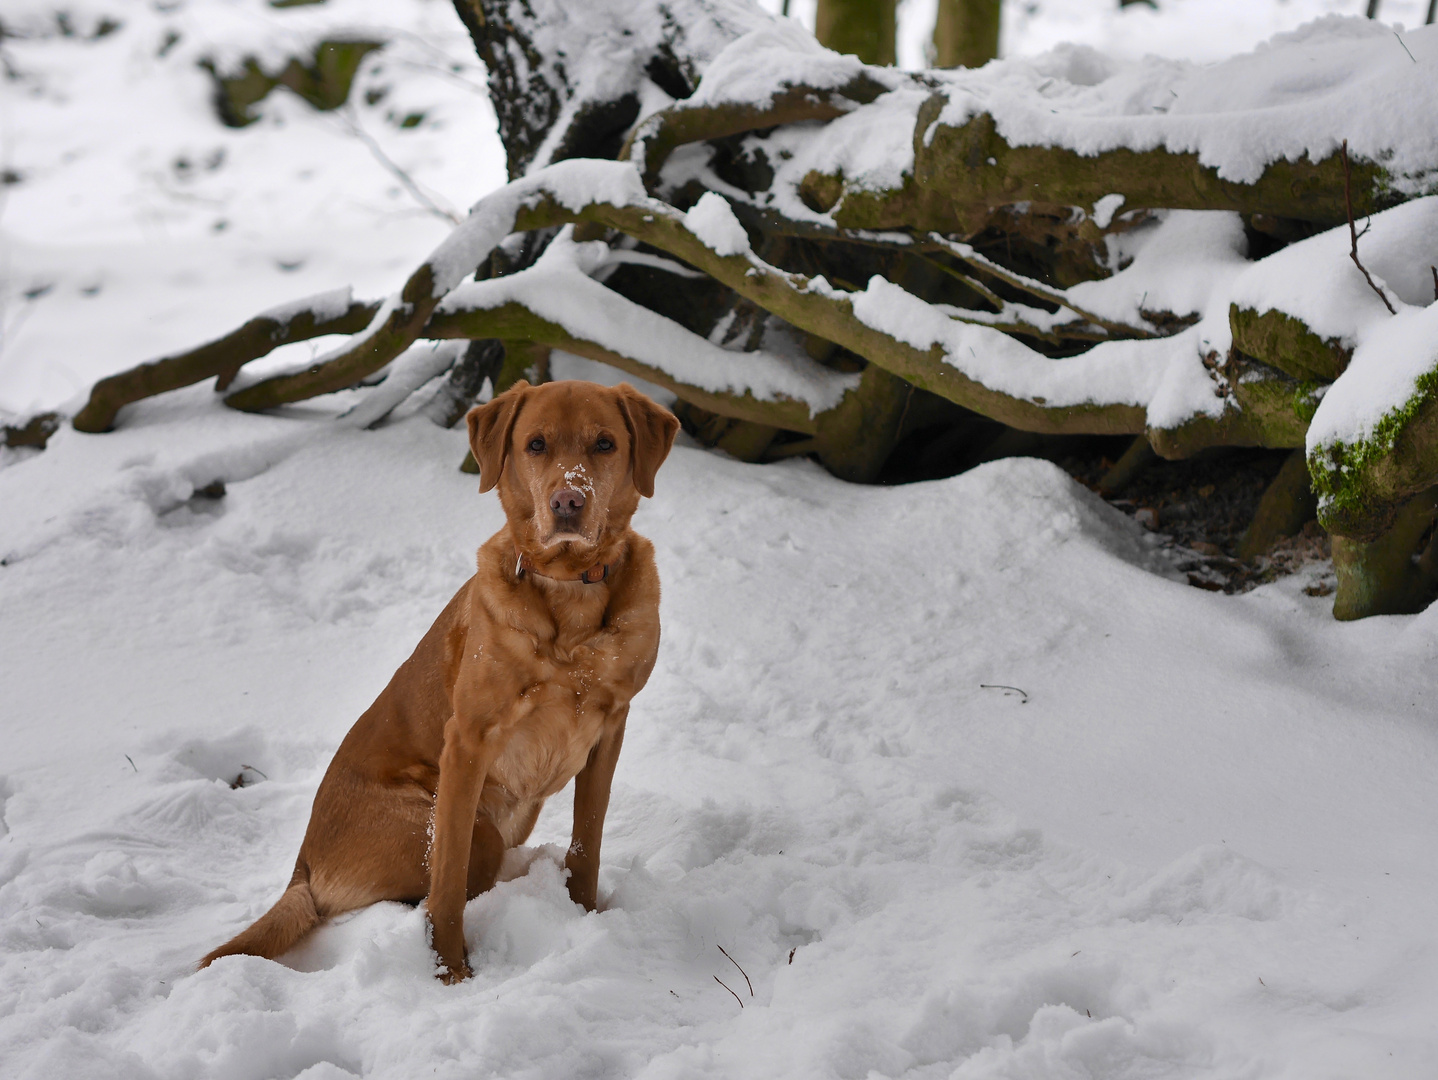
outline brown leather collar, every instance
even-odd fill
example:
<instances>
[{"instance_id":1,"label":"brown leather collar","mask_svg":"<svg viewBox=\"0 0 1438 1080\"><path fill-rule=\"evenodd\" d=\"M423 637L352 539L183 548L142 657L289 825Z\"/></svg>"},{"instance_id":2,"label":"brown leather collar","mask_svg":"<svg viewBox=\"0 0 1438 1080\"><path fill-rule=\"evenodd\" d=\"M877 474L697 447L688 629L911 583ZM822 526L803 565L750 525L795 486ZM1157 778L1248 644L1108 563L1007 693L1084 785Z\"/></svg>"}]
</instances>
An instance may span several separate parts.
<instances>
[{"instance_id":1,"label":"brown leather collar","mask_svg":"<svg viewBox=\"0 0 1438 1080\"><path fill-rule=\"evenodd\" d=\"M556 580L576 580L586 584L595 584L607 581L610 569L610 564L597 564L591 567L576 577L558 577L554 575L543 574L535 569L527 556L520 552L516 551L515 575L521 578L527 573L532 573L537 576L546 577Z\"/></svg>"}]
</instances>

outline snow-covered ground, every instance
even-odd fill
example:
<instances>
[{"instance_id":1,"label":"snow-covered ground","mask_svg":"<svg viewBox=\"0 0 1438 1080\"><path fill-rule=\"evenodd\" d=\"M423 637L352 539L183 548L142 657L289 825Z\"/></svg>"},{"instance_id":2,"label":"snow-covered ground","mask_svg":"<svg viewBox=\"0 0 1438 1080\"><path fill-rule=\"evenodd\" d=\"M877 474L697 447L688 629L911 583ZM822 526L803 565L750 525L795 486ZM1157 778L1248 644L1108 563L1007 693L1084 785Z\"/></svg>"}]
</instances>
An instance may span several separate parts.
<instances>
[{"instance_id":1,"label":"snow-covered ground","mask_svg":"<svg viewBox=\"0 0 1438 1080\"><path fill-rule=\"evenodd\" d=\"M503 883L466 912L477 977L457 989L436 983L418 911L384 904L320 932L285 965L239 957L193 975L195 958L264 910L287 878L315 786L333 748L468 572L472 548L499 524L498 503L456 470L464 438L417 417L366 433L304 419L234 415L200 387L140 406L126 427L102 438L62 434L47 452L0 472L6 796L0 862L0 1059L8 1076L182 1077L495 1076L1428 1077L1438 1051L1438 939L1431 915L1438 878L1438 733L1432 711L1438 614L1337 625L1299 578L1229 598L1170 581L1141 530L1044 462L1004 461L945 482L885 490L847 487L807 464L751 468L681 445L637 522L659 548L665 634L658 671L633 711L606 835L600 915L570 905L560 870L570 811L559 795ZM229 484L218 502L189 496L217 476Z\"/></svg>"},{"instance_id":2,"label":"snow-covered ground","mask_svg":"<svg viewBox=\"0 0 1438 1080\"><path fill-rule=\"evenodd\" d=\"M335 746L468 572L473 548L499 525L498 503L457 470L464 438L404 409L377 432L326 422L352 392L275 417L233 414L202 385L133 407L112 435L58 434L44 453L5 453L0 478L0 1075L22 1077L582 1077L1431 1078L1438 1056L1438 720L1438 613L1338 625L1301 576L1230 598L1182 586L1144 532L1043 462L1001 461L947 481L893 489L846 487L805 462L754 468L681 444L635 523L659 548L665 634L657 672L633 710L607 827L599 914L569 904L560 873L569 797L557 796L495 890L467 908L475 979L457 988L435 982L418 911L383 904L321 931L283 964L236 957L193 975L193 961L272 903L289 872L317 781ZM76 34L0 40L15 76L0 84L0 166L21 178L2 188L0 411L63 406L98 376L227 329L267 305L343 284L380 296L449 229L380 160L397 162L440 210L467 205L503 178L477 61L444 0L350 4L351 16L399 42L378 55L347 124L278 91L239 132L214 122L197 59L282 40L272 26L316 8L272 12L254 0L192 0L181 6L79 0L66 6ZM1114 51L1215 59L1350 3L1175 0L1156 14L1096 0L1008 6L1010 53L1047 48L1061 36ZM44 0L14 0L3 21L21 31L51 18ZM1421 22L1421 4L1384 0L1384 17ZM106 13L123 26L88 41ZM221 478L223 499L193 495Z\"/></svg>"}]
</instances>

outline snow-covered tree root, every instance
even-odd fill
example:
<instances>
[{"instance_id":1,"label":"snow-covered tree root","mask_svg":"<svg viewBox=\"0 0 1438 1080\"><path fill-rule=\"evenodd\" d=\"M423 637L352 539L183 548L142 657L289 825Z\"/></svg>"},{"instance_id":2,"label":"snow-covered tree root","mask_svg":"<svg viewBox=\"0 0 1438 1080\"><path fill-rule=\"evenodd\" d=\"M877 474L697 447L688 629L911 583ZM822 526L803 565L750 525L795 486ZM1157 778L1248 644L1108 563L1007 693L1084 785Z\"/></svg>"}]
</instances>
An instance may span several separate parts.
<instances>
[{"instance_id":1,"label":"snow-covered tree root","mask_svg":"<svg viewBox=\"0 0 1438 1080\"><path fill-rule=\"evenodd\" d=\"M1334 607L1334 618L1347 621L1377 614L1409 614L1423 609L1433 598L1438 585L1438 555L1431 537L1438 510L1438 488L1432 488L1407 502L1393 514L1388 529L1368 542L1336 534L1333 538L1333 560L1338 583Z\"/></svg>"},{"instance_id":2,"label":"snow-covered tree root","mask_svg":"<svg viewBox=\"0 0 1438 1080\"><path fill-rule=\"evenodd\" d=\"M468 222L417 271L374 326L322 362L302 372L272 378L229 395L226 402L241 409L265 409L349 386L380 368L420 335L445 294L509 232L582 222L614 230L673 255L797 328L845 348L912 385L1021 430L1052 434L1137 434L1146 430L1161 453L1181 457L1213 443L1292 446L1301 435L1290 420L1278 425L1263 407L1224 410L1219 417L1200 415L1166 428L1149 428L1143 400L1105 400L1075 389L1088 373L1110 381L1135 360L1131 353L1051 360L986 325L955 337L953 317L879 277L860 292L838 289L825 280L784 271L757 258L727 204L711 193L688 215L644 194L636 172L621 163L566 162L512 184L482 201ZM683 381L666 379L681 397L724 414L775 424L774 412L761 419L754 404L737 411L731 402L692 395ZM1017 370L1016 380L1034 392L1022 393L984 381L991 374L1000 384ZM523 332L534 340L558 337L530 328ZM593 192L604 192L608 198L590 201ZM504 336L488 329L483 336Z\"/></svg>"},{"instance_id":3,"label":"snow-covered tree root","mask_svg":"<svg viewBox=\"0 0 1438 1080\"><path fill-rule=\"evenodd\" d=\"M1335 617L1348 619L1421 610L1432 598L1438 582L1437 556L1430 537L1438 498L1438 472L1438 372L1428 372L1419 378L1413 396L1401 407L1385 414L1365 439L1348 442L1320 438L1309 450L1308 465L1318 497L1318 521L1334 537L1334 563L1338 578Z\"/></svg>"},{"instance_id":4,"label":"snow-covered tree root","mask_svg":"<svg viewBox=\"0 0 1438 1080\"><path fill-rule=\"evenodd\" d=\"M919 186L943 193L961 215L987 215L992 209L1024 200L1088 208L1112 193L1122 193L1124 210L1144 208L1231 210L1333 226L1346 221L1344 167L1338 150L1318 161L1277 159L1268 163L1254 183L1241 183L1224 179L1215 168L1202 164L1197 153L1173 153L1163 148L1136 150L1121 147L1087 155L1060 146L1012 145L1000 134L992 115L981 113L956 126L940 121L950 99L943 93L932 96L919 111L915 132L914 178ZM1351 186L1355 215L1367 216L1401 199L1392 195L1386 170L1371 161L1353 162Z\"/></svg>"},{"instance_id":5,"label":"snow-covered tree root","mask_svg":"<svg viewBox=\"0 0 1438 1080\"><path fill-rule=\"evenodd\" d=\"M380 308L378 303L353 302L349 289L341 289L259 314L231 333L186 352L147 363L103 379L94 386L86 405L72 420L75 429L91 433L110 431L121 408L140 399L216 377L218 390L225 390L245 364L260 358L282 345L332 334L354 334L366 328Z\"/></svg>"},{"instance_id":6,"label":"snow-covered tree root","mask_svg":"<svg viewBox=\"0 0 1438 1080\"><path fill-rule=\"evenodd\" d=\"M783 86L762 102L679 103L645 119L635 130L620 156L639 167L649 191L658 187L660 171L673 152L680 146L802 122L821 122L835 119L873 100L890 88L861 73L845 84L833 89L794 85Z\"/></svg>"},{"instance_id":7,"label":"snow-covered tree root","mask_svg":"<svg viewBox=\"0 0 1438 1080\"><path fill-rule=\"evenodd\" d=\"M258 411L349 387L390 362L419 337L501 338L533 341L600 358L674 390L682 399L719 414L817 437L823 425L806 416L801 402L677 377L660 363L647 363L613 340L606 344L535 309L544 290L522 290L523 275L463 286L451 303L444 298L510 233L581 222L620 232L677 257L792 325L856 353L904 382L1021 430L1050 434L1146 434L1164 456L1185 456L1211 444L1299 446L1304 425L1293 407L1293 379L1257 368L1233 380L1238 407L1193 416L1165 427L1150 426L1142 400L1105 400L1081 389L1086 381L1121 385L1136 359L1132 352L1054 360L1034 352L992 326L972 326L965 335L952 332L978 314L937 308L879 277L861 292L838 289L825 280L788 272L759 259L726 202L710 193L688 215L646 194L634 169L618 162L570 161L511 184L483 200L464 223L377 313L371 305L350 304L344 319L375 313L369 327L316 364L245 387L225 398L231 407ZM315 336L338 323L291 312L283 327L274 315L260 317L218 343L114 377L83 414L86 430L104 430L116 404L213 374L231 376L238 364L283 341ZM931 241L980 270L1060 304L1067 298L996 266L959 244L934 236ZM614 293L610 301L636 317L659 318ZM482 301L496 292L512 292L502 304ZM1130 344L1165 349L1169 343L1157 340ZM578 288L582 278L570 275L567 285Z\"/></svg>"}]
</instances>

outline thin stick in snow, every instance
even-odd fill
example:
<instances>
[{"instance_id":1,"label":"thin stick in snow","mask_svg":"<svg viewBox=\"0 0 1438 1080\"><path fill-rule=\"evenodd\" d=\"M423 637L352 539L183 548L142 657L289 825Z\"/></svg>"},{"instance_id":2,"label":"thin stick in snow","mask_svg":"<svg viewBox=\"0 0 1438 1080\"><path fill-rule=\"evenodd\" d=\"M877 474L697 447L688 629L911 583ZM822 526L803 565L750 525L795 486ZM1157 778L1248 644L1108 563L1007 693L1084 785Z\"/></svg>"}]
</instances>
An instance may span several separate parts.
<instances>
[{"instance_id":1,"label":"thin stick in snow","mask_svg":"<svg viewBox=\"0 0 1438 1080\"><path fill-rule=\"evenodd\" d=\"M979 688L986 689L997 689L1016 692L1023 696L1020 704L1026 704L1029 696L1026 691L1016 687L999 684L980 684Z\"/></svg>"},{"instance_id":2,"label":"thin stick in snow","mask_svg":"<svg viewBox=\"0 0 1438 1080\"><path fill-rule=\"evenodd\" d=\"M745 980L749 990L751 999L754 995L752 984L744 970L722 946L723 945L715 945L723 955L738 969Z\"/></svg>"},{"instance_id":3,"label":"thin stick in snow","mask_svg":"<svg viewBox=\"0 0 1438 1080\"><path fill-rule=\"evenodd\" d=\"M1438 266L1429 266L1432 272L1434 284L1434 296L1435 302L1438 302ZM1434 4L1438 4L1438 0L1434 0Z\"/></svg>"},{"instance_id":4,"label":"thin stick in snow","mask_svg":"<svg viewBox=\"0 0 1438 1080\"><path fill-rule=\"evenodd\" d=\"M739 1004L740 1008L744 1008L743 1002L735 992L719 979L717 975L714 975L713 978L732 995Z\"/></svg>"},{"instance_id":5,"label":"thin stick in snow","mask_svg":"<svg viewBox=\"0 0 1438 1080\"><path fill-rule=\"evenodd\" d=\"M1371 288L1377 294L1391 314L1398 314L1385 294L1376 284L1360 260L1357 249L1358 233L1356 229L1352 205L1350 168L1346 138L1340 148L1344 174L1344 185L1345 203L1351 240L1351 259L1363 275Z\"/></svg>"},{"instance_id":6,"label":"thin stick in snow","mask_svg":"<svg viewBox=\"0 0 1438 1080\"><path fill-rule=\"evenodd\" d=\"M410 193L412 197L433 214L453 224L459 224L462 219L457 213L439 206L429 195L424 192L408 173L388 156L373 137L362 127L357 118L346 111L341 111L339 116L344 127L364 144L378 163L391 172Z\"/></svg>"}]
</instances>

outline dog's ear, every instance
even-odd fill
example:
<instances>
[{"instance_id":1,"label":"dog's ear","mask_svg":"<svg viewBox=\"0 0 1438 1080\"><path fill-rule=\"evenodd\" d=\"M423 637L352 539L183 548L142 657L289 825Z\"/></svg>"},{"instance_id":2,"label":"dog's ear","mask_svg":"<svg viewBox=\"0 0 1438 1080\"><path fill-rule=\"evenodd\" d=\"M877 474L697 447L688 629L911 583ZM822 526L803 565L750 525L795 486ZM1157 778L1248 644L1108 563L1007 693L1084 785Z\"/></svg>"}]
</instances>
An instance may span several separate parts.
<instances>
[{"instance_id":1,"label":"dog's ear","mask_svg":"<svg viewBox=\"0 0 1438 1080\"><path fill-rule=\"evenodd\" d=\"M631 464L635 487L643 497L653 497L655 475L669 453L680 426L679 420L672 412L660 406L628 384L622 383L615 387L618 406L625 419L631 441Z\"/></svg>"},{"instance_id":2,"label":"dog's ear","mask_svg":"<svg viewBox=\"0 0 1438 1080\"><path fill-rule=\"evenodd\" d=\"M494 488L498 482L506 460L516 417L526 394L531 388L527 381L520 380L486 404L473 407L466 416L470 447L481 474L480 493L485 493Z\"/></svg>"}]
</instances>

